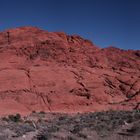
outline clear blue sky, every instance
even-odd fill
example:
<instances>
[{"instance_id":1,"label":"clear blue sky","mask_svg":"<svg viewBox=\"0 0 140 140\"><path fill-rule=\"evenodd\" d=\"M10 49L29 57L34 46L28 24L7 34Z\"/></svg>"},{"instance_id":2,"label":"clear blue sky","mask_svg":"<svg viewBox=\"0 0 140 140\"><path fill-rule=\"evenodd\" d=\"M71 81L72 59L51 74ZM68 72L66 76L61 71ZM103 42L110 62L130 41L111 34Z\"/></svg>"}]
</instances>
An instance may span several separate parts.
<instances>
[{"instance_id":1,"label":"clear blue sky","mask_svg":"<svg viewBox=\"0 0 140 140\"><path fill-rule=\"evenodd\" d=\"M92 40L96 44L101 47L114 46L125 49L140 49L140 0L0 0L0 31L10 28L29 25L33 26L37 26L50 31L63 31L69 34L78 34L86 38Z\"/></svg>"}]
</instances>

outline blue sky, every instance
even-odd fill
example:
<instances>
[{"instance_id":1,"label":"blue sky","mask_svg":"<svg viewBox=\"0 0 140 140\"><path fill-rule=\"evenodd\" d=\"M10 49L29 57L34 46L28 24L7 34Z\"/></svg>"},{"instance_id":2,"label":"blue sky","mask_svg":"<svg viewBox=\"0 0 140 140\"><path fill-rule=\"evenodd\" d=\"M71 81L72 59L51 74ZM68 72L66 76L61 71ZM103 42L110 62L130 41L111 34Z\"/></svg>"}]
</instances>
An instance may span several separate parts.
<instances>
[{"instance_id":1,"label":"blue sky","mask_svg":"<svg viewBox=\"0 0 140 140\"><path fill-rule=\"evenodd\" d=\"M18 27L23 26L37 26L43 29L50 31L63 31L69 34L78 34L85 38L92 40L96 44L101 47L113 46L125 49L140 49L140 0L0 0L0 32L8 28Z\"/></svg>"}]
</instances>

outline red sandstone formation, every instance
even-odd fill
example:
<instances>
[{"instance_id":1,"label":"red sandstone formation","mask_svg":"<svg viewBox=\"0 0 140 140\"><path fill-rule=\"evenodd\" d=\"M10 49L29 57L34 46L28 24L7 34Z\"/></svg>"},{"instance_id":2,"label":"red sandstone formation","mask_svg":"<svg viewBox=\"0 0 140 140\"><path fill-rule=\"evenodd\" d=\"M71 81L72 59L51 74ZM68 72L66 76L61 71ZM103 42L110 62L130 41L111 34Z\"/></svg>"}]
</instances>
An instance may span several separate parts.
<instances>
[{"instance_id":1,"label":"red sandstone formation","mask_svg":"<svg viewBox=\"0 0 140 140\"><path fill-rule=\"evenodd\" d=\"M70 36L62 32L52 32L44 31L34 27L20 27L22 28L11 29L0 33L0 114L4 114L17 113L26 114L34 110L39 111L64 112L78 112L99 111L111 109L129 110L140 108L140 50L136 51L129 50L127 51L112 47L102 49L97 47L90 41L84 39L77 35Z\"/></svg>"}]
</instances>

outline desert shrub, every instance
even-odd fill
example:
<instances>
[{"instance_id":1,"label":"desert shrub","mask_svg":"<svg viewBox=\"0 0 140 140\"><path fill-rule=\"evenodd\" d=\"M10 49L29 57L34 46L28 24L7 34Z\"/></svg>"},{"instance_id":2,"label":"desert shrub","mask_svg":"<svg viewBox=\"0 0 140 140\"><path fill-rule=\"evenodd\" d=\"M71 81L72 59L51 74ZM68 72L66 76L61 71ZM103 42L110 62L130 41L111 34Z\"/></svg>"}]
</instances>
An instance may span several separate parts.
<instances>
[{"instance_id":1,"label":"desert shrub","mask_svg":"<svg viewBox=\"0 0 140 140\"><path fill-rule=\"evenodd\" d=\"M39 114L47 114L43 111L40 111Z\"/></svg>"},{"instance_id":2,"label":"desert shrub","mask_svg":"<svg viewBox=\"0 0 140 140\"><path fill-rule=\"evenodd\" d=\"M66 118L65 116L60 116L59 119L59 121L63 121L67 119Z\"/></svg>"},{"instance_id":3,"label":"desert shrub","mask_svg":"<svg viewBox=\"0 0 140 140\"><path fill-rule=\"evenodd\" d=\"M78 133L78 136L83 138L86 139L87 139L87 135L82 133Z\"/></svg>"},{"instance_id":4,"label":"desert shrub","mask_svg":"<svg viewBox=\"0 0 140 140\"><path fill-rule=\"evenodd\" d=\"M15 114L17 115L9 115L8 118L10 121L17 122L21 121L21 115L19 114Z\"/></svg>"},{"instance_id":5,"label":"desert shrub","mask_svg":"<svg viewBox=\"0 0 140 140\"><path fill-rule=\"evenodd\" d=\"M7 121L10 120L6 117L2 117L3 122L4 121Z\"/></svg>"},{"instance_id":6,"label":"desert shrub","mask_svg":"<svg viewBox=\"0 0 140 140\"><path fill-rule=\"evenodd\" d=\"M50 138L50 134L45 130L43 130L39 132L34 138L34 140L48 140Z\"/></svg>"},{"instance_id":7,"label":"desert shrub","mask_svg":"<svg viewBox=\"0 0 140 140\"><path fill-rule=\"evenodd\" d=\"M18 135L16 136L21 136L27 133L27 132L31 132L36 130L35 129L33 125L27 123L23 123L21 124L13 125L12 130Z\"/></svg>"},{"instance_id":8,"label":"desert shrub","mask_svg":"<svg viewBox=\"0 0 140 140\"><path fill-rule=\"evenodd\" d=\"M34 109L32 112L33 114L37 112L35 111Z\"/></svg>"},{"instance_id":9,"label":"desert shrub","mask_svg":"<svg viewBox=\"0 0 140 140\"><path fill-rule=\"evenodd\" d=\"M71 136L67 136L67 140L74 140L76 139Z\"/></svg>"},{"instance_id":10,"label":"desert shrub","mask_svg":"<svg viewBox=\"0 0 140 140\"><path fill-rule=\"evenodd\" d=\"M75 134L80 133L78 132L82 130L82 127L78 124L79 125L74 125L74 127L72 131L71 129L71 133Z\"/></svg>"}]
</instances>

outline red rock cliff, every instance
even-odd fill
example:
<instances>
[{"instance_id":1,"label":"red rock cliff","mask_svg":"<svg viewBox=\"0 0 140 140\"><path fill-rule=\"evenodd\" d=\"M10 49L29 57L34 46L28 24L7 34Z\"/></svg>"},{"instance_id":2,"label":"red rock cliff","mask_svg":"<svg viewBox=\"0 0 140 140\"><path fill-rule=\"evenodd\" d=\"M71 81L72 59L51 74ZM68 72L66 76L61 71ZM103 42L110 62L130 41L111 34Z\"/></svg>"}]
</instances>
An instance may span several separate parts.
<instances>
[{"instance_id":1,"label":"red rock cliff","mask_svg":"<svg viewBox=\"0 0 140 140\"><path fill-rule=\"evenodd\" d=\"M127 110L140 108L140 50L136 51L131 50L127 51L112 47L102 49L95 46L91 41L84 39L77 35L70 36L62 32L48 32L35 27L22 27L20 28L11 29L0 33L0 114L19 113L25 114L34 110L38 111L67 112L75 112L98 111L113 109L125 109Z\"/></svg>"}]
</instances>

